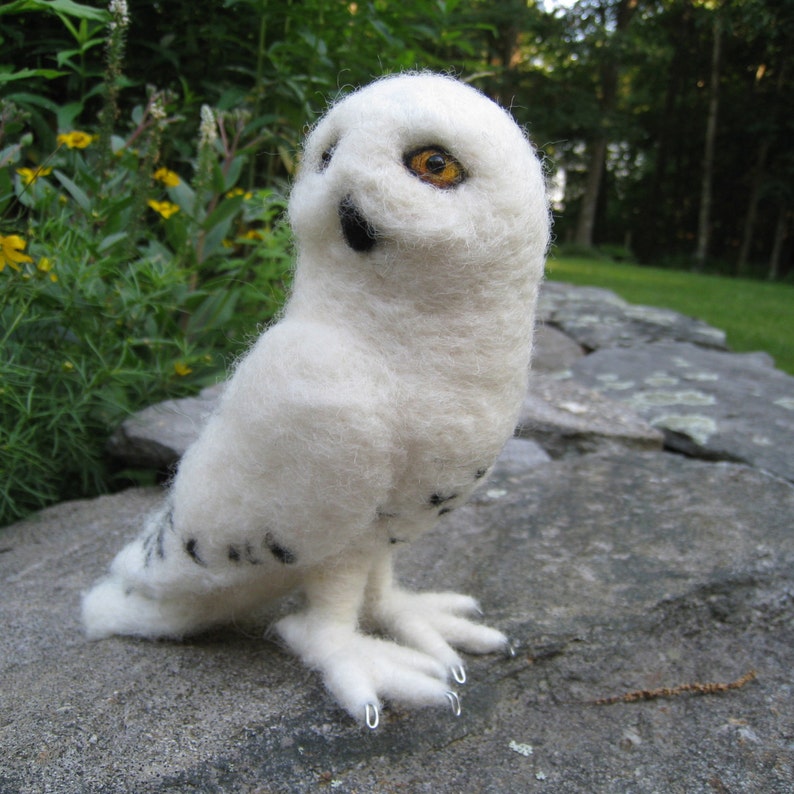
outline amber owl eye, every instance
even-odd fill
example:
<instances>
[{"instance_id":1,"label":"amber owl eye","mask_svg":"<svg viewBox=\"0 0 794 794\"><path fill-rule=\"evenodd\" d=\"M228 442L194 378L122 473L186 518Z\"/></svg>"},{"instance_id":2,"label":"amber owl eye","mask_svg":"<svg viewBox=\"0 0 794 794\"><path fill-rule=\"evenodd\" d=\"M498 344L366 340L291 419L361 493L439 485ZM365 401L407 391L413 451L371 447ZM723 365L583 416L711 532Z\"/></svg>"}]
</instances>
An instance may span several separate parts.
<instances>
[{"instance_id":1,"label":"amber owl eye","mask_svg":"<svg viewBox=\"0 0 794 794\"><path fill-rule=\"evenodd\" d=\"M464 180L466 174L460 163L450 154L442 148L435 146L429 146L409 152L404 159L405 164L409 171L420 179L436 187L444 189L454 187Z\"/></svg>"}]
</instances>

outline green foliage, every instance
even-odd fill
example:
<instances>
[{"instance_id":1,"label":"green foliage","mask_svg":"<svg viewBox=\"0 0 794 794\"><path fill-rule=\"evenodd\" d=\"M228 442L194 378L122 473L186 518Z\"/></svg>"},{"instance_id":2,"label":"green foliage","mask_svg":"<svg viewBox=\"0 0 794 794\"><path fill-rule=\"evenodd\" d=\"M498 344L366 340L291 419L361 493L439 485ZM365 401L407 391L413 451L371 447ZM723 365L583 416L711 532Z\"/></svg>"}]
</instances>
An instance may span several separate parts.
<instances>
[{"instance_id":1,"label":"green foliage","mask_svg":"<svg viewBox=\"0 0 794 794\"><path fill-rule=\"evenodd\" d=\"M163 92L151 91L145 104L133 109L131 124L104 125L98 134L74 129L61 131L49 153L29 125L30 115L6 101L0 114L0 370L0 525L59 499L95 494L114 484L103 450L108 435L126 415L156 400L185 393L217 380L257 327L271 317L282 304L291 265L289 233L282 220L285 201L271 189L246 190L237 186L245 165L259 143L242 112L220 113L204 107L191 169L179 173L160 164L162 144L174 120ZM115 120L114 92L105 90L106 119Z\"/></svg>"},{"instance_id":2,"label":"green foliage","mask_svg":"<svg viewBox=\"0 0 794 794\"><path fill-rule=\"evenodd\" d=\"M777 367L794 376L794 349L791 344L791 330L794 325L794 286L777 285L745 279L730 278L627 264L589 257L583 258L561 256L550 258L546 272L550 279L611 289L630 302L673 309L689 316L696 317L726 332L729 346L738 352L765 351L774 357Z\"/></svg>"},{"instance_id":3,"label":"green foliage","mask_svg":"<svg viewBox=\"0 0 794 794\"><path fill-rule=\"evenodd\" d=\"M269 191L237 194L230 178L208 188L200 202L195 190L181 181L168 189L140 168L147 156L123 148L103 181L96 176L99 148L93 140L86 148L58 151L43 170L17 174L14 193L27 210L24 234L0 235L2 357L0 371L0 480L2 489L2 523L56 499L92 494L111 485L102 449L109 433L129 412L153 402L215 381L258 324L268 319L280 307L290 267L289 237L279 219L284 203ZM173 172L157 169L161 179L177 180ZM160 193L167 192L176 200L161 199Z\"/></svg>"}]
</instances>

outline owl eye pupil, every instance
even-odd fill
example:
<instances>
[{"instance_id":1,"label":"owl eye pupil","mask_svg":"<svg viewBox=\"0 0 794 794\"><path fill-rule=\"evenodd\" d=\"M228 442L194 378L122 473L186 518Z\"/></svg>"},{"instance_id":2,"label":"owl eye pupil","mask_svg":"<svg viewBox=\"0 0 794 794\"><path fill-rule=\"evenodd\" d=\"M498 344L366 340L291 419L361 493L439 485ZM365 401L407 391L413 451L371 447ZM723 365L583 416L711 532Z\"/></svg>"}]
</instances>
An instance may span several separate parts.
<instances>
[{"instance_id":1,"label":"owl eye pupil","mask_svg":"<svg viewBox=\"0 0 794 794\"><path fill-rule=\"evenodd\" d=\"M426 166L427 170L434 174L442 174L447 165L446 158L440 154L434 154L429 157L426 162Z\"/></svg>"}]
</instances>

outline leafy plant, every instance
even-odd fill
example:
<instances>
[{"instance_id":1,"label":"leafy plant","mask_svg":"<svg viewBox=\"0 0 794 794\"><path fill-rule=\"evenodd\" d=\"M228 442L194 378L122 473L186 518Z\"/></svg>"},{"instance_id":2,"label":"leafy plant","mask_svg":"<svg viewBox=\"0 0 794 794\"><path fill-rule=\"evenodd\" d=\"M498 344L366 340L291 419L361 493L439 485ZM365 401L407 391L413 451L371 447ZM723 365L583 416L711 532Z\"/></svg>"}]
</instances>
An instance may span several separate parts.
<instances>
[{"instance_id":1,"label":"leafy plant","mask_svg":"<svg viewBox=\"0 0 794 794\"><path fill-rule=\"evenodd\" d=\"M280 308L291 267L290 235L282 220L284 201L273 189L243 189L237 183L259 139L243 112L226 114L204 107L192 169L162 163L163 142L175 120L170 95L151 89L145 103L133 109L129 124L117 123L118 70L124 7L116 3L109 34L108 67L102 92L106 104L97 131L62 129L49 153L29 125L30 114L7 102L0 114L0 407L0 525L54 501L102 492L114 484L104 453L107 435L128 413L154 401L214 382L258 325L266 321Z\"/></svg>"}]
</instances>

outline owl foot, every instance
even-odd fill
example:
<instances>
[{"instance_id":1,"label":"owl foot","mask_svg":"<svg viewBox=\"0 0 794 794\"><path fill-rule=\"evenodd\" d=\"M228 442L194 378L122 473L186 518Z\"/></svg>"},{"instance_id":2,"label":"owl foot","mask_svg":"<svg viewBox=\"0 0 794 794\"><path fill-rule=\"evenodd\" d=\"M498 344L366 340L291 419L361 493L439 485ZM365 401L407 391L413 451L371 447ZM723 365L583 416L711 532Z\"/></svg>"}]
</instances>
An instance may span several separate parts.
<instances>
[{"instance_id":1,"label":"owl foot","mask_svg":"<svg viewBox=\"0 0 794 794\"><path fill-rule=\"evenodd\" d=\"M476 601L468 596L452 593L411 593L396 587L390 587L382 592L377 600L369 606L369 614L378 626L399 642L436 659L448 669L453 679L460 685L466 682L466 672L463 663L455 648L474 654L481 654L503 651L507 653L511 647L509 641L501 632L473 621L469 616L478 618L482 614Z\"/></svg>"},{"instance_id":2,"label":"owl foot","mask_svg":"<svg viewBox=\"0 0 794 794\"><path fill-rule=\"evenodd\" d=\"M455 716L460 715L460 702L456 693L450 690L447 680L448 668L433 658L416 650L400 646L393 642L363 635L348 624L328 622L327 617L309 612L289 616L276 623L275 630L288 646L306 665L320 673L328 690L353 717L374 730L380 722L381 698L409 706L450 705Z\"/></svg>"}]
</instances>

